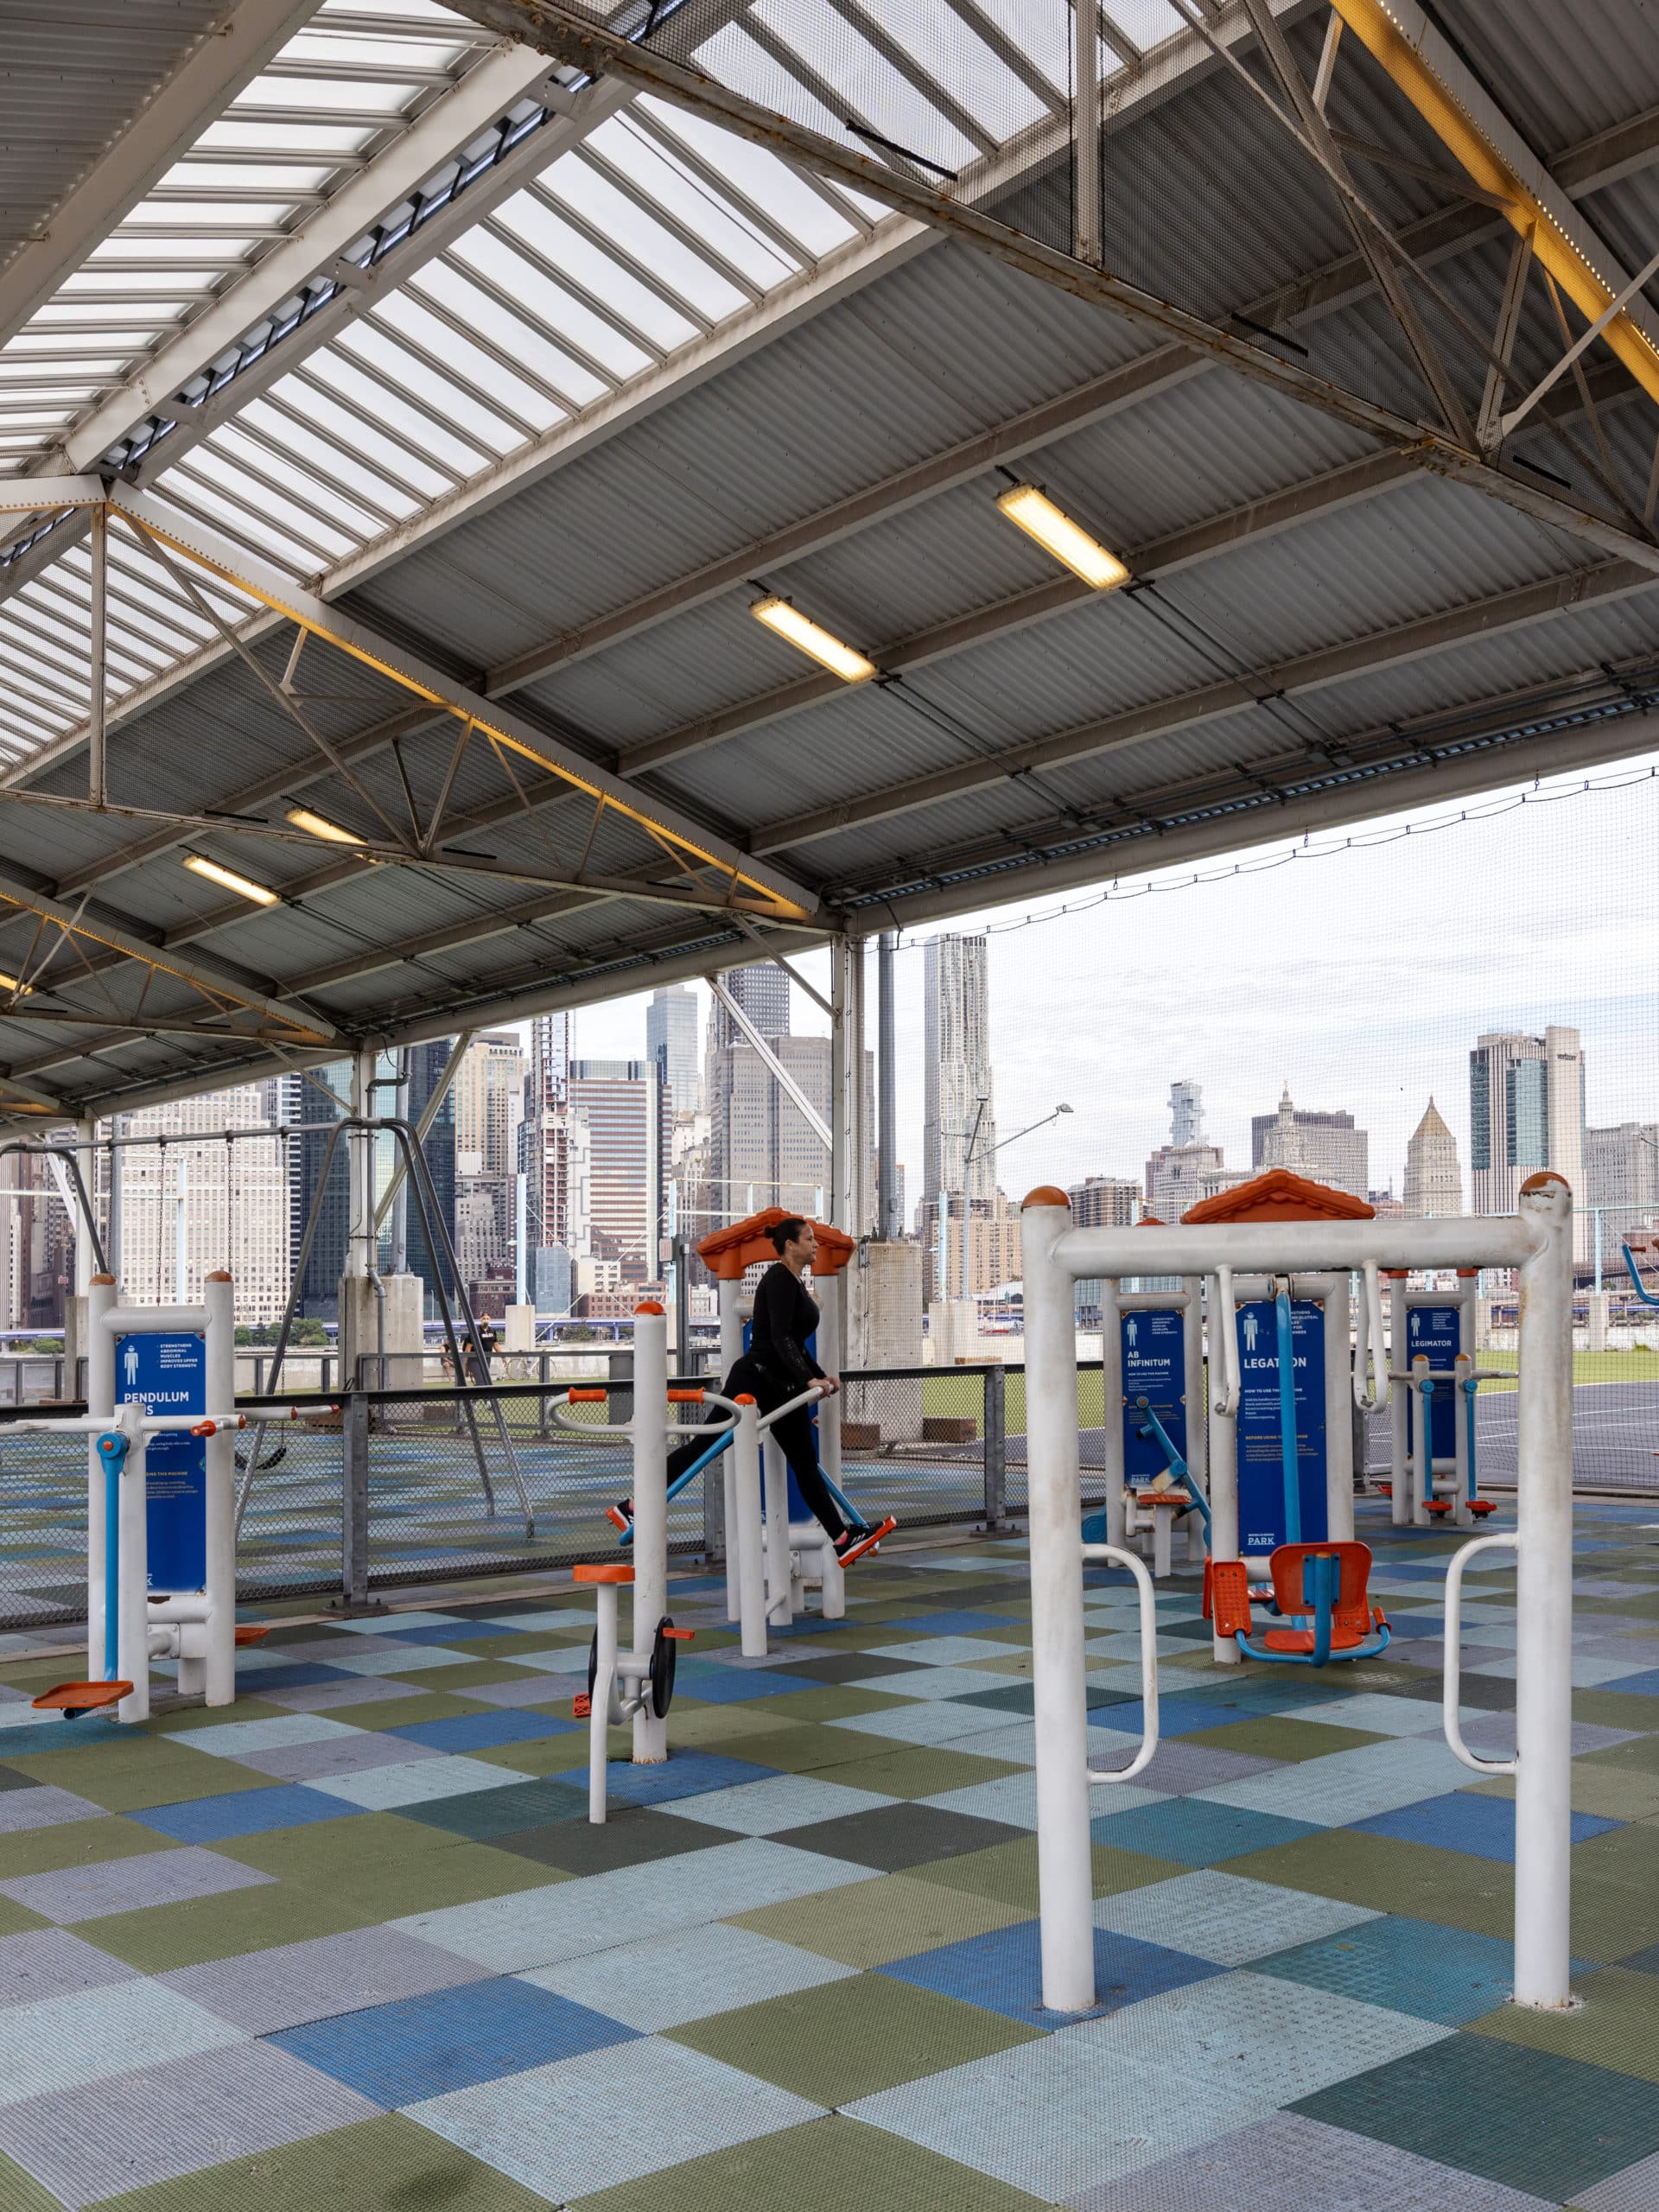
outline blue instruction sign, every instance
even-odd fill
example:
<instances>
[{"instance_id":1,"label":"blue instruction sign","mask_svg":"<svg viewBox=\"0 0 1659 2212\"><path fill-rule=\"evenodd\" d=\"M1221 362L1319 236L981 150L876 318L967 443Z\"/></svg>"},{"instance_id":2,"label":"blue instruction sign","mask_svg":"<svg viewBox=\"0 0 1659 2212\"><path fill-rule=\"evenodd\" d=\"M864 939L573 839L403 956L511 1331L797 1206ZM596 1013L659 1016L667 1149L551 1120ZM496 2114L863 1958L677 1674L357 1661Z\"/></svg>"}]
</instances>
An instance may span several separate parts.
<instances>
[{"instance_id":1,"label":"blue instruction sign","mask_svg":"<svg viewBox=\"0 0 1659 2212\"><path fill-rule=\"evenodd\" d=\"M1412 1306L1408 1315L1408 1370L1418 1356L1426 1356L1431 1370L1437 1374L1451 1373L1460 1348L1460 1315L1457 1306ZM1451 1459L1455 1456L1457 1411L1453 1385L1437 1383L1430 1404L1429 1458ZM1421 1404L1420 1393L1412 1389L1408 1395L1408 1453L1414 1449L1415 1428Z\"/></svg>"},{"instance_id":2,"label":"blue instruction sign","mask_svg":"<svg viewBox=\"0 0 1659 2212\"><path fill-rule=\"evenodd\" d=\"M1287 1541L1281 1437L1277 1319L1273 1300L1248 1302L1238 1308L1236 1319L1241 1383L1237 1424L1237 1478L1240 1556L1260 1558ZM1322 1541L1327 1537L1325 1392L1323 1306L1314 1300L1294 1300L1291 1306L1293 1368L1302 1541Z\"/></svg>"},{"instance_id":3,"label":"blue instruction sign","mask_svg":"<svg viewBox=\"0 0 1659 2212\"><path fill-rule=\"evenodd\" d=\"M1123 1396L1124 1471L1128 1483L1154 1480L1166 1471L1168 1459L1155 1435L1142 1437L1139 1432L1146 1419L1136 1402L1144 1395L1180 1456L1186 1457L1184 1316L1179 1309L1142 1309L1122 1313L1120 1322Z\"/></svg>"},{"instance_id":4,"label":"blue instruction sign","mask_svg":"<svg viewBox=\"0 0 1659 2212\"><path fill-rule=\"evenodd\" d=\"M146 1440L148 1585L150 1592L199 1592L206 1584L206 1440L181 1432L154 1435ZM116 1402L139 1402L152 1414L206 1414L206 1341L201 1332L148 1332L118 1337L115 1345Z\"/></svg>"}]
</instances>

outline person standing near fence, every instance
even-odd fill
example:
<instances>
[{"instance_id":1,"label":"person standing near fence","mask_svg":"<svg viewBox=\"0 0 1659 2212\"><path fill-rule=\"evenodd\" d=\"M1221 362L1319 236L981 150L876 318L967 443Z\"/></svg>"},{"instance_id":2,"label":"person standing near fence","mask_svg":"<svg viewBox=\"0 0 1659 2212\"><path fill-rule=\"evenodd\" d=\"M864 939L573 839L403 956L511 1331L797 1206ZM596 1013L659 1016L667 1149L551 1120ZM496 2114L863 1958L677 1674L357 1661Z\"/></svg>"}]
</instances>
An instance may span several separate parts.
<instances>
[{"instance_id":1,"label":"person standing near fence","mask_svg":"<svg viewBox=\"0 0 1659 2212\"><path fill-rule=\"evenodd\" d=\"M755 1293L748 1348L735 1363L722 1388L725 1397L752 1395L762 1416L800 1395L816 1381L828 1395L840 1390L839 1379L827 1376L807 1347L820 1321L819 1308L800 1280L817 1255L816 1233L810 1222L792 1217L772 1224L766 1232L779 1257L766 1271ZM818 1464L810 1407L800 1406L775 1422L770 1433L783 1452L805 1504L833 1540L837 1558L844 1566L863 1556L898 1525L890 1514L866 1529L849 1529ZM667 1475L671 1484L706 1448L699 1438L670 1453ZM632 1501L628 1497L610 1509L608 1516L620 1529L632 1525Z\"/></svg>"}]
</instances>

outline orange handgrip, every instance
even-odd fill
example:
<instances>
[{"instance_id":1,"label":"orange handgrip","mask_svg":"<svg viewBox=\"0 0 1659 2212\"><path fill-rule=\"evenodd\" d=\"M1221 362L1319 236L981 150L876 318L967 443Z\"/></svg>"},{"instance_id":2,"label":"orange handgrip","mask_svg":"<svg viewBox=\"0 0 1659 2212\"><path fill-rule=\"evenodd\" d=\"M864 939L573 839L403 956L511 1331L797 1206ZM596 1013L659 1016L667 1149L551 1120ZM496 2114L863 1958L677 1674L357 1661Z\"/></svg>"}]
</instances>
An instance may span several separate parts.
<instances>
[{"instance_id":1,"label":"orange handgrip","mask_svg":"<svg viewBox=\"0 0 1659 2212\"><path fill-rule=\"evenodd\" d=\"M753 1394L739 1392L733 1402L739 1406L753 1406L757 1402Z\"/></svg>"},{"instance_id":2,"label":"orange handgrip","mask_svg":"<svg viewBox=\"0 0 1659 2212\"><path fill-rule=\"evenodd\" d=\"M574 1696L572 1709L573 1718L577 1719L588 1719L591 1714L591 1699L589 1694L582 1693Z\"/></svg>"},{"instance_id":3,"label":"orange handgrip","mask_svg":"<svg viewBox=\"0 0 1659 2212\"><path fill-rule=\"evenodd\" d=\"M608 1387L573 1387L567 1394L569 1402L605 1402L608 1396Z\"/></svg>"},{"instance_id":4,"label":"orange handgrip","mask_svg":"<svg viewBox=\"0 0 1659 2212\"><path fill-rule=\"evenodd\" d=\"M666 1394L668 1402L671 1404L701 1404L704 1398L704 1392L701 1388L694 1389L670 1389Z\"/></svg>"},{"instance_id":5,"label":"orange handgrip","mask_svg":"<svg viewBox=\"0 0 1659 2212\"><path fill-rule=\"evenodd\" d=\"M217 1433L217 1426L212 1420L206 1420L193 1426L188 1433L193 1438L209 1438Z\"/></svg>"},{"instance_id":6,"label":"orange handgrip","mask_svg":"<svg viewBox=\"0 0 1659 2212\"><path fill-rule=\"evenodd\" d=\"M627 1563L580 1563L572 1568L573 1580L580 1584L631 1584L634 1579L634 1568Z\"/></svg>"},{"instance_id":7,"label":"orange handgrip","mask_svg":"<svg viewBox=\"0 0 1659 2212\"><path fill-rule=\"evenodd\" d=\"M661 1631L665 1638L678 1641L694 1641L696 1630L677 1627L666 1627Z\"/></svg>"}]
</instances>

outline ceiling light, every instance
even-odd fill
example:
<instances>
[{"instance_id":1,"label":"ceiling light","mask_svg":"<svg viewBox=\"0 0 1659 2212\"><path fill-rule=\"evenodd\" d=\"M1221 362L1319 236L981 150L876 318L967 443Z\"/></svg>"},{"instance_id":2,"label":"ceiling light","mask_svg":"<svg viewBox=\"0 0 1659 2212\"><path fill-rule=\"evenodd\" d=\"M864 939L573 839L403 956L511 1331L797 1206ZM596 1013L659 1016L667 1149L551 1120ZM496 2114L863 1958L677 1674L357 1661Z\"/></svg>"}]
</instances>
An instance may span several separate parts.
<instances>
[{"instance_id":1,"label":"ceiling light","mask_svg":"<svg viewBox=\"0 0 1659 2212\"><path fill-rule=\"evenodd\" d=\"M281 903L277 893L202 855L190 853L182 861L185 868L257 905L268 906Z\"/></svg>"},{"instance_id":2,"label":"ceiling light","mask_svg":"<svg viewBox=\"0 0 1659 2212\"><path fill-rule=\"evenodd\" d=\"M364 842L358 836L305 807L297 805L287 810L286 818L290 824L314 836L339 843L357 846Z\"/></svg>"},{"instance_id":3,"label":"ceiling light","mask_svg":"<svg viewBox=\"0 0 1659 2212\"><path fill-rule=\"evenodd\" d=\"M775 595L755 603L750 608L753 616L849 683L863 682L877 675L875 664L800 612L789 601Z\"/></svg>"},{"instance_id":4,"label":"ceiling light","mask_svg":"<svg viewBox=\"0 0 1659 2212\"><path fill-rule=\"evenodd\" d=\"M22 983L19 979L0 970L0 988L16 995L31 995L32 988Z\"/></svg>"},{"instance_id":5,"label":"ceiling light","mask_svg":"<svg viewBox=\"0 0 1659 2212\"><path fill-rule=\"evenodd\" d=\"M1102 590L1116 588L1128 581L1130 573L1125 564L1077 524L1034 485L1018 485L997 495L995 504L1004 515L1092 588Z\"/></svg>"}]
</instances>

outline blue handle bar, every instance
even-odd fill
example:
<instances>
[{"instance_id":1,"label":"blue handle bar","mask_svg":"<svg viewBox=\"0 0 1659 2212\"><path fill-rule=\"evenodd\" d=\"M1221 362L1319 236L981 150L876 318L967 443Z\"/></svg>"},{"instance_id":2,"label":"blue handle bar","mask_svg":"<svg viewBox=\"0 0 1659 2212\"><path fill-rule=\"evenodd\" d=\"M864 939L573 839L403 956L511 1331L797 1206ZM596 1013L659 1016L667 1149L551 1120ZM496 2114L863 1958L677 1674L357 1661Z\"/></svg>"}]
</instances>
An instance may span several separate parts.
<instances>
[{"instance_id":1,"label":"blue handle bar","mask_svg":"<svg viewBox=\"0 0 1659 2212\"><path fill-rule=\"evenodd\" d=\"M1298 1442L1294 1399L1293 1318L1288 1290L1281 1290L1275 1300L1281 1454L1285 1500L1287 1542L1294 1544L1301 1541L1301 1516Z\"/></svg>"},{"instance_id":2,"label":"blue handle bar","mask_svg":"<svg viewBox=\"0 0 1659 2212\"><path fill-rule=\"evenodd\" d=\"M1207 1538L1211 1524L1211 1517L1208 1503L1192 1476L1184 1457L1175 1447L1146 1396L1142 1395L1135 1402L1147 1419L1139 1433L1154 1435L1166 1453L1171 1475L1183 1484L1201 1517Z\"/></svg>"},{"instance_id":3,"label":"blue handle bar","mask_svg":"<svg viewBox=\"0 0 1659 2212\"><path fill-rule=\"evenodd\" d=\"M1630 1248L1627 1243L1622 1245L1623 1256L1635 1292L1641 1302L1649 1306L1659 1306L1659 1295L1648 1291L1643 1287Z\"/></svg>"}]
</instances>

